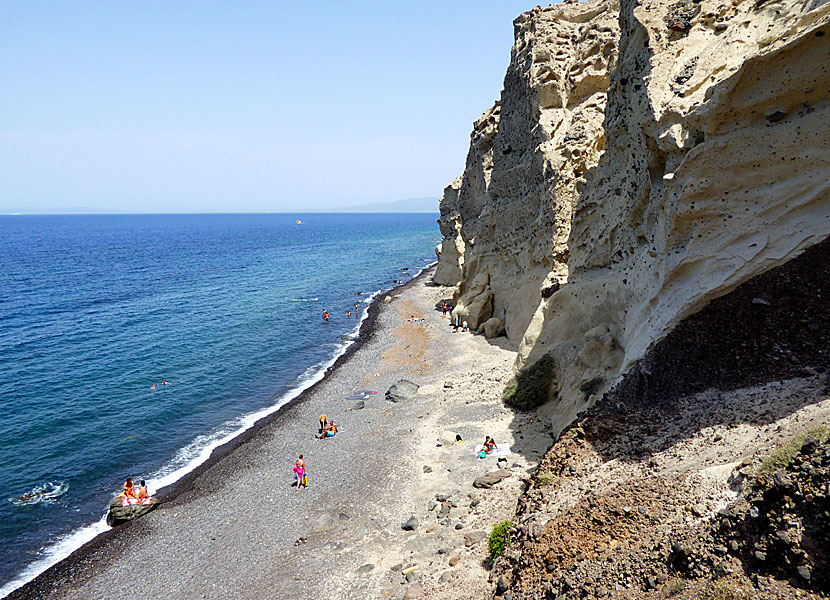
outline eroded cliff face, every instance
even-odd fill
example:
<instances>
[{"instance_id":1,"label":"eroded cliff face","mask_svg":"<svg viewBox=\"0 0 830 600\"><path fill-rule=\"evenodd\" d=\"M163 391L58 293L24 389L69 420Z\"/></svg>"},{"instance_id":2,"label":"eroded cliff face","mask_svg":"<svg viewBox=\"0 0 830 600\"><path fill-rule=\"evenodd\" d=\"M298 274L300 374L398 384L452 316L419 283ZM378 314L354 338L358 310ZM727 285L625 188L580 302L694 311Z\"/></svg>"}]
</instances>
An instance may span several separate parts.
<instances>
[{"instance_id":1,"label":"eroded cliff face","mask_svg":"<svg viewBox=\"0 0 830 600\"><path fill-rule=\"evenodd\" d=\"M448 187L441 204L442 251L436 281L455 287L456 309L476 329L493 316L504 321L507 336L519 346L517 368L549 353L555 359L557 376L550 395L556 431L609 388L679 322L752 277L785 263L830 234L830 3L826 0L738 0L622 1L594 0L583 3L563 3L516 19L516 40L501 100L475 123L465 173Z\"/></svg>"}]
</instances>

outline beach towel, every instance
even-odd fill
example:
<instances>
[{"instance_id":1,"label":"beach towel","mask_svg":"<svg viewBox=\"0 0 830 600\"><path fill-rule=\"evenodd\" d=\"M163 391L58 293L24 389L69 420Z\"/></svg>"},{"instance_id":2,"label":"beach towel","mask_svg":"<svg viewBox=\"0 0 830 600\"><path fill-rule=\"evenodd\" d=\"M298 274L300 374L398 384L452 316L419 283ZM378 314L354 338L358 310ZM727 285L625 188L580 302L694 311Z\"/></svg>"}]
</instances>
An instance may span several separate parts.
<instances>
[{"instance_id":1,"label":"beach towel","mask_svg":"<svg viewBox=\"0 0 830 600\"><path fill-rule=\"evenodd\" d=\"M378 391L364 390L360 390L355 392L351 395L347 397L347 400L364 400L369 398L373 395L379 394Z\"/></svg>"},{"instance_id":2,"label":"beach towel","mask_svg":"<svg viewBox=\"0 0 830 600\"><path fill-rule=\"evenodd\" d=\"M495 450L486 456L494 457L492 456L507 456L511 454L510 446L502 444L499 444L497 450ZM483 445L477 445L474 449L475 454L477 455L483 450Z\"/></svg>"},{"instance_id":3,"label":"beach towel","mask_svg":"<svg viewBox=\"0 0 830 600\"><path fill-rule=\"evenodd\" d=\"M122 507L134 505L140 505L147 504L151 503L151 498L147 498L139 499L122 495Z\"/></svg>"}]
</instances>

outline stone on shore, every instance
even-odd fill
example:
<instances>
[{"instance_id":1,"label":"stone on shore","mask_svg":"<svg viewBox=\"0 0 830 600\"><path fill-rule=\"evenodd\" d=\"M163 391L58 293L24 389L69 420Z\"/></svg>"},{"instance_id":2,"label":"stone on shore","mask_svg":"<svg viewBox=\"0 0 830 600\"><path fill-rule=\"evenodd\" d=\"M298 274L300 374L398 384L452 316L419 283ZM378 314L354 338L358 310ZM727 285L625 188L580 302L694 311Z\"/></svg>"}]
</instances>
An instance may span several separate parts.
<instances>
[{"instance_id":1,"label":"stone on shore","mask_svg":"<svg viewBox=\"0 0 830 600\"><path fill-rule=\"evenodd\" d=\"M489 489L504 479L510 477L512 474L508 469L500 469L489 473L488 473L475 479L473 483L474 488Z\"/></svg>"},{"instance_id":2,"label":"stone on shore","mask_svg":"<svg viewBox=\"0 0 830 600\"><path fill-rule=\"evenodd\" d=\"M464 535L465 546L471 547L478 543L487 537L487 533L483 531L474 531Z\"/></svg>"},{"instance_id":3,"label":"stone on shore","mask_svg":"<svg viewBox=\"0 0 830 600\"><path fill-rule=\"evenodd\" d=\"M106 519L107 524L111 526L116 526L143 516L152 510L159 504L155 498L151 498L148 504L122 506L122 496L120 495L111 502Z\"/></svg>"},{"instance_id":4,"label":"stone on shore","mask_svg":"<svg viewBox=\"0 0 830 600\"><path fill-rule=\"evenodd\" d=\"M419 583L411 583L406 589L404 596L404 600L416 600L423 597L424 593L424 587Z\"/></svg>"},{"instance_id":5,"label":"stone on shore","mask_svg":"<svg viewBox=\"0 0 830 600\"><path fill-rule=\"evenodd\" d=\"M400 527L405 531L412 531L418 528L419 523L416 517L413 515L405 522Z\"/></svg>"},{"instance_id":6,"label":"stone on shore","mask_svg":"<svg viewBox=\"0 0 830 600\"><path fill-rule=\"evenodd\" d=\"M385 394L385 399L394 402L399 402L413 397L417 392L420 386L419 385L407 380L401 379L390 387Z\"/></svg>"}]
</instances>

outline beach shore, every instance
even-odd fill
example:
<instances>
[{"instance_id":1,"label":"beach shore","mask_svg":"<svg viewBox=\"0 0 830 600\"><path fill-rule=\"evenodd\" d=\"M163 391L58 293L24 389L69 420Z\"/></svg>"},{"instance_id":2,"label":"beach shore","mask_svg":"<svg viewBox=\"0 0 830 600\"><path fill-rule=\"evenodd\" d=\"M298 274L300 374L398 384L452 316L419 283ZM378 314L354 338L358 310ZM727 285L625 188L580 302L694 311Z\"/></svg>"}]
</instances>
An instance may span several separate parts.
<instances>
[{"instance_id":1,"label":"beach shore","mask_svg":"<svg viewBox=\"0 0 830 600\"><path fill-rule=\"evenodd\" d=\"M484 597L491 591L486 564L487 539L493 524L512 517L523 482L552 442L545 420L533 413L515 413L504 406L499 398L516 355L504 337L493 341L468 333L455 333L436 307L452 290L432 285L430 271L376 301L361 331L361 341L342 357L324 379L281 410L219 450L214 457L162 495L162 507L142 519L105 533L15 592L8 598L78 599L123 597L124 591L168 598L468 598ZM498 468L495 456L479 461L473 449L488 435L512 450L506 461L511 475L490 489L474 488L473 479ZM417 395L398 403L384 399L385 390L402 378L420 385ZM311 483L307 489L295 490L291 468L299 453L304 455ZM318 416L325 413L341 430L334 439L316 440ZM358 390L375 390L360 409L358 399L348 399ZM410 531L401 526L413 516L418 524Z\"/></svg>"}]
</instances>

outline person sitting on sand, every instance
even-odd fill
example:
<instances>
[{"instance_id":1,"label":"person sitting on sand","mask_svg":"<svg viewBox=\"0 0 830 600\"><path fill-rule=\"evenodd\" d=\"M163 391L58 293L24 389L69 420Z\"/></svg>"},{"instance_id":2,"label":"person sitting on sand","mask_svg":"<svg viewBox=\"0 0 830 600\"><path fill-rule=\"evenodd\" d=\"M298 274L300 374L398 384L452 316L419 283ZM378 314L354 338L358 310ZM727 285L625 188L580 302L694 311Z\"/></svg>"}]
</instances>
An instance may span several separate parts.
<instances>
[{"instance_id":1,"label":"person sitting on sand","mask_svg":"<svg viewBox=\"0 0 830 600\"><path fill-rule=\"evenodd\" d=\"M491 454L494 450L498 450L498 447L495 442L493 438L487 435L484 444L484 448L487 454Z\"/></svg>"},{"instance_id":2,"label":"person sitting on sand","mask_svg":"<svg viewBox=\"0 0 830 600\"><path fill-rule=\"evenodd\" d=\"M302 454L300 454L298 459L295 463L293 469L297 482L296 489L299 490L301 486L303 481L303 477L305 469L305 465Z\"/></svg>"},{"instance_id":3,"label":"person sitting on sand","mask_svg":"<svg viewBox=\"0 0 830 600\"><path fill-rule=\"evenodd\" d=\"M127 477L124 487L123 496L130 498L136 498L136 494L133 481L132 481L131 477Z\"/></svg>"},{"instance_id":4,"label":"person sitting on sand","mask_svg":"<svg viewBox=\"0 0 830 600\"><path fill-rule=\"evenodd\" d=\"M141 479L138 489L137 498L140 500L148 498L148 493L145 481Z\"/></svg>"},{"instance_id":5,"label":"person sitting on sand","mask_svg":"<svg viewBox=\"0 0 830 600\"><path fill-rule=\"evenodd\" d=\"M331 422L328 426L318 437L318 439L323 439L329 437L334 437L337 432L337 427L335 422Z\"/></svg>"},{"instance_id":6,"label":"person sitting on sand","mask_svg":"<svg viewBox=\"0 0 830 600\"><path fill-rule=\"evenodd\" d=\"M318 432L318 433L323 434L327 429L328 428L328 424L327 415L324 414L320 416L319 420L320 426Z\"/></svg>"}]
</instances>

